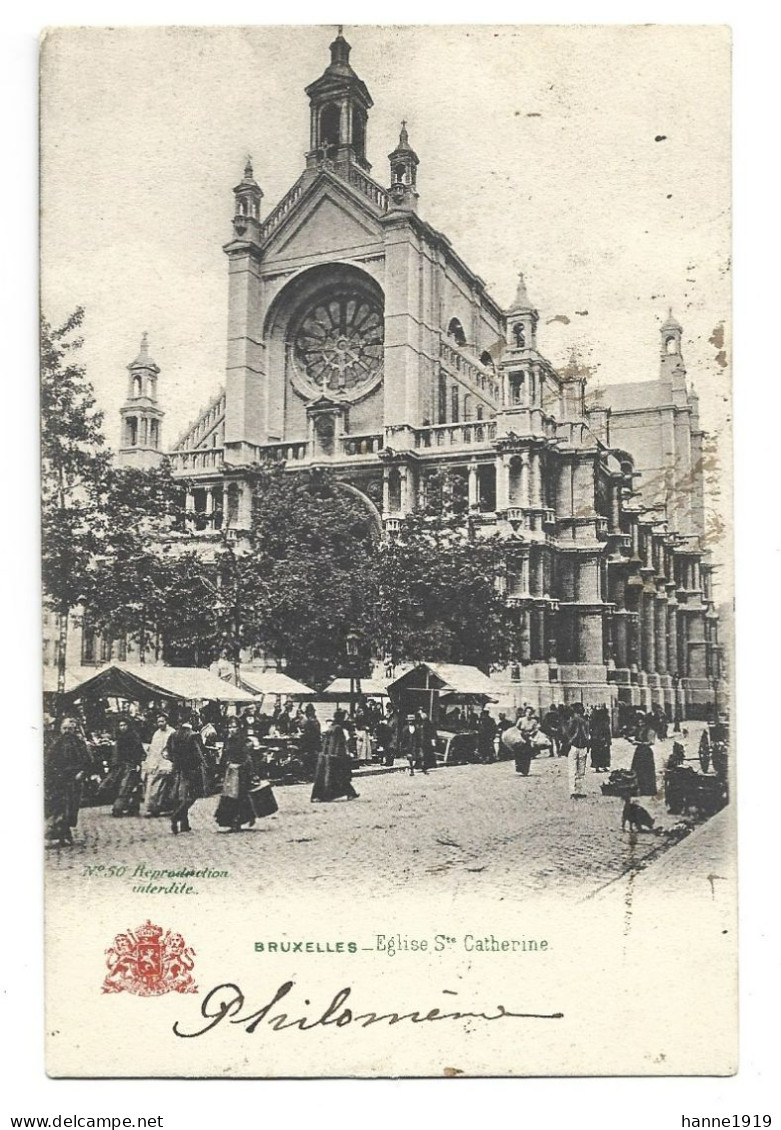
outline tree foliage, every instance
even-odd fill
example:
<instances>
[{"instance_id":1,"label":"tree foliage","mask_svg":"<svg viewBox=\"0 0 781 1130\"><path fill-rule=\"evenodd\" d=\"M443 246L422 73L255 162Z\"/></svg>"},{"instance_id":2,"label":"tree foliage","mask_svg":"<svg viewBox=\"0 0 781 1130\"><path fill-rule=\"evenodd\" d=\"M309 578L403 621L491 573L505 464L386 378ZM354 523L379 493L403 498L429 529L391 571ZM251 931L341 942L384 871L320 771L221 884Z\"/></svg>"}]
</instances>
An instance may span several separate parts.
<instances>
[{"instance_id":1,"label":"tree foliage","mask_svg":"<svg viewBox=\"0 0 781 1130\"><path fill-rule=\"evenodd\" d=\"M106 532L103 506L106 475L110 460L102 430L102 413L97 409L92 387L79 360L82 339L79 333L84 319L84 310L78 307L62 325L56 328L43 318L40 339L42 506L42 578L45 602L57 613L60 623L60 643L58 657L60 690L64 686L66 626L69 610L81 601L88 591L91 565L101 551Z\"/></svg>"},{"instance_id":2,"label":"tree foliage","mask_svg":"<svg viewBox=\"0 0 781 1130\"><path fill-rule=\"evenodd\" d=\"M381 651L396 662L434 660L477 665L487 671L491 665L506 657L511 644L512 630L505 603L496 583L503 569L504 553L496 535L481 536L467 513L460 479L445 475L432 476L427 492L427 505L405 518L398 533L378 547L375 623L375 636Z\"/></svg>"}]
</instances>

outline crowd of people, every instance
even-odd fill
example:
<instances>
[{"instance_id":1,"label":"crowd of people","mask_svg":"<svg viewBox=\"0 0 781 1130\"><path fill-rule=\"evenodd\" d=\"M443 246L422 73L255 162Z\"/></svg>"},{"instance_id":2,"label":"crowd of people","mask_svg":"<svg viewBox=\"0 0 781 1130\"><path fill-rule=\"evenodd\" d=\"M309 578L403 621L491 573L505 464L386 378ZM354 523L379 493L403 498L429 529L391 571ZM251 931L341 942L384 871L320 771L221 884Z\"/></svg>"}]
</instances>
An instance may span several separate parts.
<instances>
[{"instance_id":1,"label":"crowd of people","mask_svg":"<svg viewBox=\"0 0 781 1130\"><path fill-rule=\"evenodd\" d=\"M278 703L270 714L249 705L236 715L212 702L199 713L181 712L177 719L161 708L115 716L114 739L87 741L76 717L64 717L57 734L48 739L45 752L46 837L63 847L72 843L82 792L90 795L95 802L110 805L113 817L169 817L173 835L191 831L189 812L196 799L219 794L215 817L218 826L236 832L277 809L269 781L286 779L312 782L311 802L321 803L358 797L352 782L353 765L373 759L390 768L400 759L411 776L428 773L437 766L438 730L424 710L400 714L389 701L384 708L374 699L360 699L352 715L338 708L324 730L313 704ZM517 774L528 777L535 756L567 757L569 795L582 799L588 764L598 774L611 772L612 713L605 704L588 709L577 703L552 706L539 713L528 703L517 710L514 722L503 712L496 721L488 709L452 708L441 719L451 734L468 732L474 736L475 760L486 764L503 757L513 757ZM658 791L653 743L667 734L668 720L661 707L647 712L621 705L618 718L620 734L635 744L631 770L636 780L636 795L653 796Z\"/></svg>"}]
</instances>

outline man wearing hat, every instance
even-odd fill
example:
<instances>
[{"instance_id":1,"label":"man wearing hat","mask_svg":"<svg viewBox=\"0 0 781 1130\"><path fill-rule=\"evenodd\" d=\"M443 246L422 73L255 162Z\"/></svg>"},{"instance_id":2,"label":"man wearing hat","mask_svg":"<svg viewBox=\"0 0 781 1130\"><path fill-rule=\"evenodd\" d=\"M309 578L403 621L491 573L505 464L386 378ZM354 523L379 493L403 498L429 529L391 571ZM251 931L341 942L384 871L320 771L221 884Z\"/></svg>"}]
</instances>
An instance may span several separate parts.
<instances>
[{"instance_id":1,"label":"man wearing hat","mask_svg":"<svg viewBox=\"0 0 781 1130\"><path fill-rule=\"evenodd\" d=\"M171 820L171 829L174 836L180 832L190 832L189 809L196 800L205 795L204 767L200 743L190 721L183 721L170 740L167 751L164 755L172 764L174 781L173 786L174 808Z\"/></svg>"}]
</instances>

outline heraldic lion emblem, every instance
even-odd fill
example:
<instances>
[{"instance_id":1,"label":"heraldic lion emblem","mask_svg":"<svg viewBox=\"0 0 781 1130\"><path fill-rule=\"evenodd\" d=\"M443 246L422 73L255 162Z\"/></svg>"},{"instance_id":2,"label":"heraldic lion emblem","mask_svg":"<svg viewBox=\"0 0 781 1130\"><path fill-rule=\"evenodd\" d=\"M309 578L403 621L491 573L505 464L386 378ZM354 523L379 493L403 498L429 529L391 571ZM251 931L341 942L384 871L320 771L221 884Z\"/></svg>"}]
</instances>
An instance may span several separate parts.
<instances>
[{"instance_id":1,"label":"heraldic lion emblem","mask_svg":"<svg viewBox=\"0 0 781 1130\"><path fill-rule=\"evenodd\" d=\"M148 920L142 926L117 935L111 947L106 951L108 971L102 986L102 993L128 992L141 996L158 996L169 992L194 993L198 991L192 975L195 951L187 945L182 935L153 924Z\"/></svg>"}]
</instances>

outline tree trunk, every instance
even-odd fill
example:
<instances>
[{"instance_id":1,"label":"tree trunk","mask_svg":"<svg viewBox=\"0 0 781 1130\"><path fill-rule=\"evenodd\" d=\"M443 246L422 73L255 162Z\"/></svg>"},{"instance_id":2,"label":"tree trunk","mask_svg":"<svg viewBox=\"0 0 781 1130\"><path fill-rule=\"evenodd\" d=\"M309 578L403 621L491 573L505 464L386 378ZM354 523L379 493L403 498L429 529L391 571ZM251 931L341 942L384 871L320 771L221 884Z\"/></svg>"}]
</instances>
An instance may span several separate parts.
<instances>
[{"instance_id":1,"label":"tree trunk","mask_svg":"<svg viewBox=\"0 0 781 1130\"><path fill-rule=\"evenodd\" d=\"M69 610L67 606L61 606L58 615L58 642L57 665L57 696L58 706L65 692L66 676L66 656L68 621Z\"/></svg>"}]
</instances>

